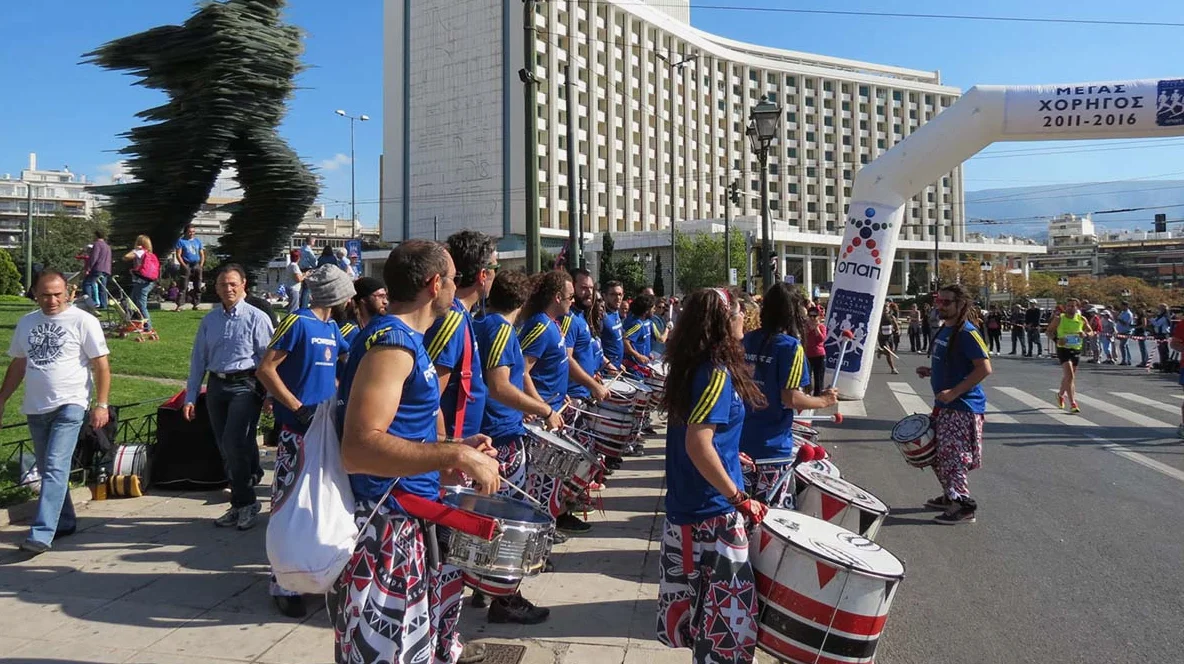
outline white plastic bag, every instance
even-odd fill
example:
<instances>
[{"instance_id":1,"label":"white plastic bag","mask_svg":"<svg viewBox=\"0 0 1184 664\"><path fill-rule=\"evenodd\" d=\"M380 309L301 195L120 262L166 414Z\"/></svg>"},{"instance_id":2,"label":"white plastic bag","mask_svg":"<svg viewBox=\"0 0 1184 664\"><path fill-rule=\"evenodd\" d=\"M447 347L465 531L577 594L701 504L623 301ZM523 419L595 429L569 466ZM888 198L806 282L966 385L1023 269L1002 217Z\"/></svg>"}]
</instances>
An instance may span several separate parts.
<instances>
[{"instance_id":1,"label":"white plastic bag","mask_svg":"<svg viewBox=\"0 0 1184 664\"><path fill-rule=\"evenodd\" d=\"M292 461L294 467L284 474L277 467L277 477L284 475L292 477L291 482L281 487L278 480L269 521L266 536L267 555L278 584L285 589L301 593L318 594L329 590L351 557L358 534L354 518L354 499L340 453L340 447L333 420L335 399L330 399L318 406L313 420Z\"/></svg>"}]
</instances>

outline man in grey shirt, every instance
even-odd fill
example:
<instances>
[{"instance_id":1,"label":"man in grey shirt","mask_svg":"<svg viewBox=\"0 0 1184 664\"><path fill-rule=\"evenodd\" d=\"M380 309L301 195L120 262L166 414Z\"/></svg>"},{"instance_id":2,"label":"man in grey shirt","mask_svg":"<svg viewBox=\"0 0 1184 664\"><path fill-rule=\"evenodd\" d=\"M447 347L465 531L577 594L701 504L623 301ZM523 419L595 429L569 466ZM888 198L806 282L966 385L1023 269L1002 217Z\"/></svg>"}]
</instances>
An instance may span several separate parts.
<instances>
[{"instance_id":1,"label":"man in grey shirt","mask_svg":"<svg viewBox=\"0 0 1184 664\"><path fill-rule=\"evenodd\" d=\"M247 282L245 270L235 263L222 266L216 281L216 288L221 304L203 318L194 341L183 415L191 422L196 414L195 404L203 381L208 373L207 405L214 435L225 464L232 491L230 509L214 522L219 527L235 526L240 530L248 530L255 524L260 508L253 489L262 475L255 433L264 395L254 373L267 348L275 327L264 312L246 302Z\"/></svg>"},{"instance_id":2,"label":"man in grey shirt","mask_svg":"<svg viewBox=\"0 0 1184 664\"><path fill-rule=\"evenodd\" d=\"M90 297L98 308L105 309L108 305L108 294L106 285L111 276L112 266L112 258L111 249L105 240L106 232L97 228L94 232L94 240L84 268L83 292Z\"/></svg>"}]
</instances>

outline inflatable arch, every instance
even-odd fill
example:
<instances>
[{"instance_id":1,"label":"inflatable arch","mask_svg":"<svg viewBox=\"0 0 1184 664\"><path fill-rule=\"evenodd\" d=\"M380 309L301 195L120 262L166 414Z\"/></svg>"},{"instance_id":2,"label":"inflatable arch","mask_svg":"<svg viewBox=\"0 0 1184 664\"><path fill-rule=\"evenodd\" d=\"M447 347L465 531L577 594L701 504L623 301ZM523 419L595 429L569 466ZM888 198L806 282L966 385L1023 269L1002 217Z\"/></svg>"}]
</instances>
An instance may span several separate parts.
<instances>
[{"instance_id":1,"label":"inflatable arch","mask_svg":"<svg viewBox=\"0 0 1184 664\"><path fill-rule=\"evenodd\" d=\"M837 388L844 399L863 399L874 360L874 349L906 202L944 174L995 141L1110 139L1184 135L1184 78L1031 86L977 86L968 91L961 99L859 171L854 182L843 241L836 263L828 311L827 369L838 372ZM845 329L853 332L857 341L837 368L840 335Z\"/></svg>"}]
</instances>

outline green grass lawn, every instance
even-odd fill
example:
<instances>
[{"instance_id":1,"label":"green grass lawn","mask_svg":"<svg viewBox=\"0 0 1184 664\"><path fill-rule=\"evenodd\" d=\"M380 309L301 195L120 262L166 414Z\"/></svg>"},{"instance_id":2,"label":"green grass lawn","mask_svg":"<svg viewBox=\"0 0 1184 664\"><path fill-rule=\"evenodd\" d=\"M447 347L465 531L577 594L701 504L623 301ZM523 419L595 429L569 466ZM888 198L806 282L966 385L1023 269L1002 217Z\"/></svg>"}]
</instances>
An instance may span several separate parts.
<instances>
[{"instance_id":1,"label":"green grass lawn","mask_svg":"<svg viewBox=\"0 0 1184 664\"><path fill-rule=\"evenodd\" d=\"M131 407L120 409L120 420L127 421L154 412L159 402L179 391L182 386L136 376L184 380L187 375L192 342L200 319L206 311L187 311L182 312L164 311L150 312L161 340L152 342L138 342L132 339L109 338L110 360L113 373L110 398L111 404ZM0 430L0 465L9 458L17 441L29 439L20 406L23 394L23 385L7 404ZM35 305L28 301L14 301L8 298L0 302L0 352L7 351L16 324L20 317L34 309ZM18 477L11 463L0 469L0 506L29 498L29 492L13 486ZM8 366L6 357L2 366Z\"/></svg>"}]
</instances>

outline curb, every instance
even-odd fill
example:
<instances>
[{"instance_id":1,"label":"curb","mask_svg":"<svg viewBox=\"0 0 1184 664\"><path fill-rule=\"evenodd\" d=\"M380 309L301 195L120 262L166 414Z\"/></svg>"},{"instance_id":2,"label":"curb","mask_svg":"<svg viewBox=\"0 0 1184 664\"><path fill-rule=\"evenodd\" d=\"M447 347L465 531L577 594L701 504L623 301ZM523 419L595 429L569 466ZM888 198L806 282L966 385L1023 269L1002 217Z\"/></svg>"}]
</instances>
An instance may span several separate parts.
<instances>
[{"instance_id":1,"label":"curb","mask_svg":"<svg viewBox=\"0 0 1184 664\"><path fill-rule=\"evenodd\" d=\"M38 500L32 500L0 509L0 527L5 527L24 524L32 520L36 512ZM72 488L70 494L76 511L86 509L91 501L91 491L87 486Z\"/></svg>"}]
</instances>

